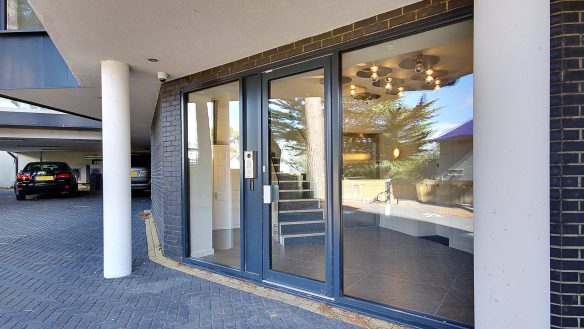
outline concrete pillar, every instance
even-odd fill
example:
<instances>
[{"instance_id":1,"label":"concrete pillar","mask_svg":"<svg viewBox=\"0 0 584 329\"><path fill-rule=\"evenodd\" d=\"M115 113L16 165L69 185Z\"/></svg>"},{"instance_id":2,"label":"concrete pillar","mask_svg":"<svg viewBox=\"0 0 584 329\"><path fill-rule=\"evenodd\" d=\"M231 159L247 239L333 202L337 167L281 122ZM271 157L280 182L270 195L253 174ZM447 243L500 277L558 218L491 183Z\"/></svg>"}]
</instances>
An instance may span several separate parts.
<instances>
[{"instance_id":1,"label":"concrete pillar","mask_svg":"<svg viewBox=\"0 0 584 329\"><path fill-rule=\"evenodd\" d=\"M103 60L101 64L102 98L103 184L104 266L104 278L116 278L130 275L132 271L131 211L131 180L130 173L131 163L130 112L129 69L128 64L111 60Z\"/></svg>"},{"instance_id":2,"label":"concrete pillar","mask_svg":"<svg viewBox=\"0 0 584 329\"><path fill-rule=\"evenodd\" d=\"M549 223L549 73L550 1L498 0L474 0L474 80L475 86L474 113L475 253L475 328L550 328Z\"/></svg>"}]
</instances>

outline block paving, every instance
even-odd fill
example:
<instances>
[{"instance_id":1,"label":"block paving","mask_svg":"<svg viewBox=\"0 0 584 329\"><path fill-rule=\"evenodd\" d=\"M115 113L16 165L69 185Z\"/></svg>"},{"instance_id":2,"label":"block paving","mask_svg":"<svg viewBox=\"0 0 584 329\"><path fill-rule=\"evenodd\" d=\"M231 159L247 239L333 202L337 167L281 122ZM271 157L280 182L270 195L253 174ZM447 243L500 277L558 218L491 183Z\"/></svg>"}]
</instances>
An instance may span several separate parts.
<instances>
[{"instance_id":1,"label":"block paving","mask_svg":"<svg viewBox=\"0 0 584 329\"><path fill-rule=\"evenodd\" d=\"M121 279L104 279L102 269L102 200L100 194L82 194L73 198L53 197L30 198L25 201L16 201L12 190L0 190L0 328L357 328L352 325L288 304L201 278L155 263L149 259L145 225L139 214L152 206L148 197L134 197L132 206L133 250L133 274Z\"/></svg>"}]
</instances>

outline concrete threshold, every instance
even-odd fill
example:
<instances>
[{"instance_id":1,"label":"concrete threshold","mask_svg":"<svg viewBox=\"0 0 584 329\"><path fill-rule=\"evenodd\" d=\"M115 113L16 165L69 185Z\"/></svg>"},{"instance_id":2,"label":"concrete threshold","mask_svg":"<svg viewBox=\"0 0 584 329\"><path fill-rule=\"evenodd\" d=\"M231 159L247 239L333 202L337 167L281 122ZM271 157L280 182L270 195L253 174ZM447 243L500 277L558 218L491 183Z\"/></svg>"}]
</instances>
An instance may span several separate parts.
<instances>
[{"instance_id":1,"label":"concrete threshold","mask_svg":"<svg viewBox=\"0 0 584 329\"><path fill-rule=\"evenodd\" d=\"M163 266L177 270L190 275L194 276L229 287L288 304L326 317L331 318L363 328L374 329L386 328L389 329L408 329L408 327L368 316L342 308L329 305L328 304L297 296L242 280L200 269L189 266L168 258L163 255L155 224L149 213L148 216L144 216L148 246L148 255L150 260Z\"/></svg>"}]
</instances>

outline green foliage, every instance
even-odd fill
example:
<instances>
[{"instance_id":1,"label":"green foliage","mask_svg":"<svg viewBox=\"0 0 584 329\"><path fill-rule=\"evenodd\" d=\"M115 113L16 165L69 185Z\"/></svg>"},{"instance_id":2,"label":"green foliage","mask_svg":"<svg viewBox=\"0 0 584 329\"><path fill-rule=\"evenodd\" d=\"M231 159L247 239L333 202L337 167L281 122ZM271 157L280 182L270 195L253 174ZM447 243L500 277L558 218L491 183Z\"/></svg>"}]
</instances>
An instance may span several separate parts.
<instances>
[{"instance_id":1,"label":"green foliage","mask_svg":"<svg viewBox=\"0 0 584 329\"><path fill-rule=\"evenodd\" d=\"M385 160L378 163L365 163L343 166L343 177L360 178L375 178L410 179L420 179L425 178L432 155L421 155L413 156L405 160L396 161L394 160Z\"/></svg>"},{"instance_id":2,"label":"green foliage","mask_svg":"<svg viewBox=\"0 0 584 329\"><path fill-rule=\"evenodd\" d=\"M400 158L404 159L422 153L425 146L433 142L429 137L432 132L431 126L432 120L437 114L438 108L431 108L435 101L426 102L422 96L419 103L415 106L411 108L407 107L399 100L388 100L377 102L372 101L366 106L350 101L345 104L344 113L344 131L356 131L383 136L386 144L391 146L391 148L398 147L401 152ZM350 145L344 145L344 152L358 152L360 148L352 149Z\"/></svg>"},{"instance_id":3,"label":"green foliage","mask_svg":"<svg viewBox=\"0 0 584 329\"><path fill-rule=\"evenodd\" d=\"M269 101L270 115L270 126L272 138L281 146L284 146L289 154L291 155L291 159L287 159L288 165L301 171L304 170L303 165L304 161L302 161L306 156L306 149L307 143L305 131L306 129L306 117L304 111L303 98L294 98L289 100L273 99Z\"/></svg>"},{"instance_id":4,"label":"green foliage","mask_svg":"<svg viewBox=\"0 0 584 329\"><path fill-rule=\"evenodd\" d=\"M343 142L343 153L365 153L374 155L378 158L368 162L346 162L343 167L345 177L365 177L420 178L424 175L429 158L426 148L434 141L428 138L432 132L431 126L439 108L433 107L435 101L428 102L422 97L415 107L408 107L399 99L376 101L361 101L350 98L345 99L343 106L343 122L345 135ZM290 165L298 168L302 167L302 161L306 156L306 117L304 112L303 97L285 100L277 99L270 100L270 125L272 137L280 146L284 146L292 158ZM382 137L384 144L392 149L396 147L400 149L400 157L396 160L383 160L375 149Z\"/></svg>"}]
</instances>

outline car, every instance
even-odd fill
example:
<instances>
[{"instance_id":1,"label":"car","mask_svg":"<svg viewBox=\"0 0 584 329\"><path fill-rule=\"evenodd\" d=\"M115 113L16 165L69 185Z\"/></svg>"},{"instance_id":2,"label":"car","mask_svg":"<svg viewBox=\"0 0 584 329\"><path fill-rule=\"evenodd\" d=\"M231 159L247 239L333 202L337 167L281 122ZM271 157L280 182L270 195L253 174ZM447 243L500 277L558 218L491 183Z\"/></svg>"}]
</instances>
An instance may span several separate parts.
<instances>
[{"instance_id":1,"label":"car","mask_svg":"<svg viewBox=\"0 0 584 329\"><path fill-rule=\"evenodd\" d=\"M132 191L143 192L148 192L151 188L150 165L150 154L131 154L131 168L130 172L131 180L131 187Z\"/></svg>"},{"instance_id":2,"label":"car","mask_svg":"<svg viewBox=\"0 0 584 329\"><path fill-rule=\"evenodd\" d=\"M14 189L17 200L25 200L27 195L38 194L64 194L71 195L77 193L78 189L77 180L77 174L66 162L30 162L17 174Z\"/></svg>"}]
</instances>

